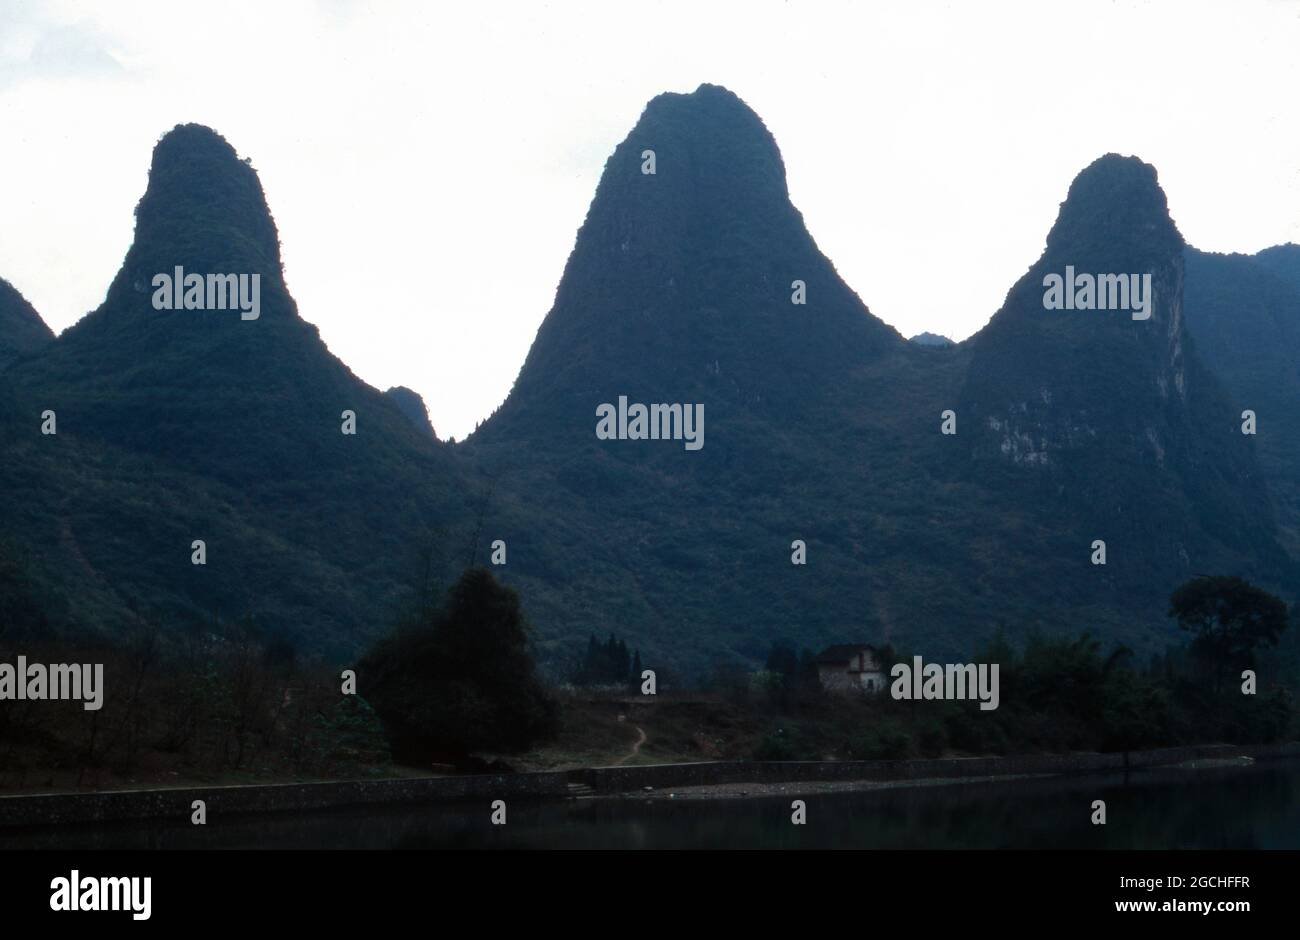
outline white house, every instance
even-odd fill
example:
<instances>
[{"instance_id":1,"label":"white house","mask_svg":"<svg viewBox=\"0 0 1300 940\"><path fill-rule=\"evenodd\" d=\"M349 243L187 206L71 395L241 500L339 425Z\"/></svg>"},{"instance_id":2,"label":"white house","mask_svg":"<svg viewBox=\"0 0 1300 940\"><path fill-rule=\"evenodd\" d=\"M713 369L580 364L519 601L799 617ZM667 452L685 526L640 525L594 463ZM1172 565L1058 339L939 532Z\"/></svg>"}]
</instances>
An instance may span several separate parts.
<instances>
[{"instance_id":1,"label":"white house","mask_svg":"<svg viewBox=\"0 0 1300 940\"><path fill-rule=\"evenodd\" d=\"M822 686L828 691L839 692L850 692L856 690L872 693L884 692L886 686L885 665L877 648L867 644L843 644L830 646L817 656L815 661Z\"/></svg>"}]
</instances>

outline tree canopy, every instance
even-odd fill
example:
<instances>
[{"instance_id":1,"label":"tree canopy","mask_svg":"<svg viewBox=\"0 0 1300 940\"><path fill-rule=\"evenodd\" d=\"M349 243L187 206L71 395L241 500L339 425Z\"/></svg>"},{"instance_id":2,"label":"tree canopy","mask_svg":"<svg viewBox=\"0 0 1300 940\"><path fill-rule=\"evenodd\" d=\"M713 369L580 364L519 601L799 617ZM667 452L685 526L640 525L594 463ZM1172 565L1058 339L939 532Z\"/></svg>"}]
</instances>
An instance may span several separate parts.
<instances>
[{"instance_id":1,"label":"tree canopy","mask_svg":"<svg viewBox=\"0 0 1300 940\"><path fill-rule=\"evenodd\" d=\"M1236 576L1205 576L1191 579L1171 595L1169 615L1176 618L1181 628L1194 633L1190 651L1213 673L1216 691L1224 675L1233 670L1249 668L1254 664L1254 650L1261 644L1275 645L1287 624L1287 607L1281 599Z\"/></svg>"},{"instance_id":2,"label":"tree canopy","mask_svg":"<svg viewBox=\"0 0 1300 940\"><path fill-rule=\"evenodd\" d=\"M515 591L499 583L487 568L469 568L451 588L443 608L381 640L362 661L358 670L358 683L388 729L396 754L423 760L433 756L461 756L477 751L518 751L555 731L558 710L538 678L529 646L529 632Z\"/></svg>"}]
</instances>

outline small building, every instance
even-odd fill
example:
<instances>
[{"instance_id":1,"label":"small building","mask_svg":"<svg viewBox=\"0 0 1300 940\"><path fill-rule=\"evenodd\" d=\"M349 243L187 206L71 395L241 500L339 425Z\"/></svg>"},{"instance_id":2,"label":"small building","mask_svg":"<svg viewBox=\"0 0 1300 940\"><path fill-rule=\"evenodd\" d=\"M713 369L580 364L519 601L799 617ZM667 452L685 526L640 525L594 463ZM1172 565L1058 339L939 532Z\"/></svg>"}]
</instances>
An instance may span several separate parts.
<instances>
[{"instance_id":1,"label":"small building","mask_svg":"<svg viewBox=\"0 0 1300 940\"><path fill-rule=\"evenodd\" d=\"M869 644L842 644L830 646L820 653L815 660L820 682L825 690L835 692L851 692L855 690L870 693L884 692L886 685L885 665L878 650Z\"/></svg>"}]
</instances>

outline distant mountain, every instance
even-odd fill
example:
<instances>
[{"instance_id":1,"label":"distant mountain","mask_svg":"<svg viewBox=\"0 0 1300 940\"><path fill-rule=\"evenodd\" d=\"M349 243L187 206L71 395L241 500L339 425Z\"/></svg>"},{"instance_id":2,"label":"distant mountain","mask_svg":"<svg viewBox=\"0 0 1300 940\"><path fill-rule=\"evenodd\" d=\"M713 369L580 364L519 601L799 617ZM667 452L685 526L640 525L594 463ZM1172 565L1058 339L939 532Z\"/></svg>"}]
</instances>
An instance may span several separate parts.
<instances>
[{"instance_id":1,"label":"distant mountain","mask_svg":"<svg viewBox=\"0 0 1300 940\"><path fill-rule=\"evenodd\" d=\"M929 332L923 332L909 338L909 342L919 346L945 348L951 347L956 345L954 341L947 337Z\"/></svg>"},{"instance_id":2,"label":"distant mountain","mask_svg":"<svg viewBox=\"0 0 1300 940\"><path fill-rule=\"evenodd\" d=\"M468 562L505 561L494 572L520 591L542 659L556 671L594 634L617 633L652 668L702 675L716 667L762 662L775 638L814 648L838 642L885 640L933 659L970 656L993 635L1094 633L1152 651L1174 636L1166 615L1169 591L1193 573L1235 573L1293 591L1296 522L1294 405L1292 253L1220 263L1185 248L1152 168L1133 158L1103 156L1074 180L1040 256L980 333L940 351L877 320L821 253L789 197L780 150L759 117L729 90L705 84L692 93L657 96L610 157L547 314L506 402L463 444L439 443L418 395L400 387L381 393L357 379L300 316L281 275L278 237L255 171L213 130L184 124L158 142L133 244L101 307L61 336L18 357L0 375L0 601L22 606L27 624L112 631L139 622L183 625L243 617L309 648L348 657ZM1045 281L1076 273L1134 276L1144 310L1048 304ZM185 292L158 286L178 273L202 274L193 299L208 301L209 275L259 276L259 309L187 309ZM1260 435L1240 434L1242 400L1259 404ZM207 565L191 565L193 539L206 541ZM42 434L44 413L57 413L57 434ZM1107 564L1091 564L1103 540Z\"/></svg>"},{"instance_id":3,"label":"distant mountain","mask_svg":"<svg viewBox=\"0 0 1300 940\"><path fill-rule=\"evenodd\" d=\"M1289 243L1262 250L1253 257L1254 261L1294 287L1300 290L1300 245Z\"/></svg>"},{"instance_id":4,"label":"distant mountain","mask_svg":"<svg viewBox=\"0 0 1300 940\"><path fill-rule=\"evenodd\" d=\"M1189 248L1186 253L1186 316L1188 328L1200 352L1231 393L1235 403L1232 419L1234 431L1240 436L1243 410L1254 411L1256 422L1254 441L1274 502L1283 538L1293 556L1300 557L1300 310L1300 246L1288 245L1265 250L1254 256L1205 253Z\"/></svg>"},{"instance_id":5,"label":"distant mountain","mask_svg":"<svg viewBox=\"0 0 1300 940\"><path fill-rule=\"evenodd\" d=\"M0 277L0 371L21 356L37 351L54 339L53 333L23 296L7 281Z\"/></svg>"},{"instance_id":6,"label":"distant mountain","mask_svg":"<svg viewBox=\"0 0 1300 940\"><path fill-rule=\"evenodd\" d=\"M539 430L584 440L590 438L595 404L627 393L634 400L683 400L682 395L707 395L719 421L736 414L788 419L804 411L811 397L834 382L836 376L900 345L903 338L869 312L817 247L789 198L782 157L764 123L732 91L704 84L693 95L665 94L655 98L609 160L564 272L553 307L540 328L509 398L482 434L484 439ZM654 173L645 172L652 154Z\"/></svg>"},{"instance_id":7,"label":"distant mountain","mask_svg":"<svg viewBox=\"0 0 1300 940\"><path fill-rule=\"evenodd\" d=\"M776 636L812 646L843 639L881 638L941 655L966 655L1001 625L1011 634L1095 631L1154 649L1168 639L1167 598L1174 586L1198 571L1232 571L1276 580L1286 564L1251 443L1235 435L1231 400L1189 348L1181 319L1182 245L1151 167L1112 155L1087 168L1072 185L1044 253L983 331L944 357L903 338L870 315L818 251L788 199L779 151L757 117L730 92L704 85L693 94L657 97L609 161L549 312L508 401L465 445L506 490L528 494L526 502L488 514L493 534L526 548L511 555L510 572L531 599L544 648L557 654L575 637L613 627L655 657L705 670L711 660L758 660ZM1044 309L1043 277L1070 264L1081 271L1149 274L1155 295L1150 315ZM597 439L597 408L622 396L629 402L699 402L706 417L705 445L697 453L665 441ZM809 284L805 306L790 304L795 277ZM796 539L807 542L808 565L790 564ZM1096 539L1107 545L1106 566L1091 565ZM958 434L941 434L941 414L953 411ZM653 150L657 172L641 171Z\"/></svg>"},{"instance_id":8,"label":"distant mountain","mask_svg":"<svg viewBox=\"0 0 1300 940\"><path fill-rule=\"evenodd\" d=\"M485 527L512 546L508 573L524 591L545 652L559 656L579 637L610 628L625 632L661 660L703 670L712 659L761 658L775 635L825 638L866 629L858 529L862 523L843 512L867 463L844 475L854 458L828 455L828 448L860 449L851 442L858 372L883 365L890 352L908 348L897 332L872 316L819 250L789 198L780 151L757 115L728 90L706 84L693 93L659 95L610 157L548 313L508 399L463 446L518 502L495 504ZM600 406L617 407L620 400L703 407L703 447L688 451L683 441L598 440L595 433ZM812 567L791 566L791 541L809 540Z\"/></svg>"},{"instance_id":9,"label":"distant mountain","mask_svg":"<svg viewBox=\"0 0 1300 940\"><path fill-rule=\"evenodd\" d=\"M1226 571L1266 579L1284 568L1266 488L1249 440L1239 435L1232 402L1189 345L1183 319L1183 241L1170 218L1154 169L1136 159L1109 155L1088 166L1072 184L1040 259L1011 290L1002 308L969 343L971 363L956 411L966 422L963 440L974 462L969 469L1002 508L995 531L1028 546L1037 544L1039 574L1063 600L1155 612L1174 584L1200 571ZM1047 309L1048 276L1134 274L1129 286L1150 294L1145 312L1130 298L1129 310ZM1106 542L1106 566L1089 565L1093 540ZM1060 562L1073 558L1076 575Z\"/></svg>"},{"instance_id":10,"label":"distant mountain","mask_svg":"<svg viewBox=\"0 0 1300 940\"><path fill-rule=\"evenodd\" d=\"M437 436L429 418L427 408L421 396L416 392L403 386L395 386L385 390L384 395L389 398L399 410L422 434L426 434L433 439Z\"/></svg>"},{"instance_id":11,"label":"distant mountain","mask_svg":"<svg viewBox=\"0 0 1300 940\"><path fill-rule=\"evenodd\" d=\"M85 583L104 584L108 596L86 606L102 622L139 606L169 621L248 616L302 643L339 649L388 626L414 588L428 544L460 508L459 467L442 444L415 428L394 402L358 379L326 349L315 328L301 318L283 282L277 233L255 172L222 137L204 127L184 124L167 134L155 148L147 189L136 211L136 237L102 305L34 357L15 363L5 374L34 415L47 408L57 414L58 436L41 436L34 417L24 427L29 436L13 445L50 466L47 478L14 481L9 494L30 522L24 531L70 596L85 595ZM170 309L187 277L199 277L193 301L216 305L209 276L243 276L250 301L254 275L260 285L255 319L238 309ZM207 565L191 565L192 541L206 541ZM179 275L176 294L159 287L159 277Z\"/></svg>"}]
</instances>

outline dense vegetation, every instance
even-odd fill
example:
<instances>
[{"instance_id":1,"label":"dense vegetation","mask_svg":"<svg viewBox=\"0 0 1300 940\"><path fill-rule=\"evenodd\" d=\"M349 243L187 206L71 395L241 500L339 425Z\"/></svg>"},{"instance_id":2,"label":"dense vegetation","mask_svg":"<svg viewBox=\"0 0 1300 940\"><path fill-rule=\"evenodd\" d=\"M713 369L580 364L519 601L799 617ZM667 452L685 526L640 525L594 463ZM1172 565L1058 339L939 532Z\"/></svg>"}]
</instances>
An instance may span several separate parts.
<instances>
[{"instance_id":1,"label":"dense vegetation","mask_svg":"<svg viewBox=\"0 0 1300 940\"><path fill-rule=\"evenodd\" d=\"M714 686L744 708L765 716L766 730L751 752L756 759L874 759L1079 751L1120 751L1208 742L1254 744L1293 740L1297 734L1295 701L1300 685L1300 614L1291 612L1292 628L1286 632L1286 611L1278 622L1278 599L1231 579L1198 579L1181 587L1171 600L1171 610L1191 623L1211 607L1222 607L1226 616L1195 639L1140 660L1127 647L1107 644L1087 633L1073 638L1031 636L1019 648L1001 635L973 654L970 661L1000 665L1000 707L982 712L973 701L896 701L889 696L835 696L824 694L811 671L785 648L773 647L777 668L752 676L717 677ZM1230 679L1216 643L1227 636L1235 640ZM1258 685L1252 694L1243 694L1240 668L1258 669ZM1268 624L1246 642L1238 627L1248 623ZM889 649L888 663L911 663L912 653Z\"/></svg>"},{"instance_id":2,"label":"dense vegetation","mask_svg":"<svg viewBox=\"0 0 1300 940\"><path fill-rule=\"evenodd\" d=\"M1194 743L1272 743L1297 737L1295 698L1300 667L1300 611L1280 612L1278 599L1236 579L1198 578L1174 592L1169 611L1192 631L1190 638L1146 659L1087 634L1073 638L1031 636L1019 647L999 635L969 659L999 665L999 708L984 712L972 701L896 701L890 695L832 694L823 690L811 652L779 640L759 670L723 666L696 689L670 683L655 696L642 695L631 682L549 688L535 674L519 598L483 568L468 569L439 602L426 604L383 640L349 673L260 633L252 623L212 624L169 640L148 624L111 646L66 645L0 636L0 661L11 662L19 652L39 662L104 662L109 689L102 711L86 712L78 702L8 703L0 712L0 789L346 777L396 773L398 763L427 771L431 762L493 770L603 765L632 757L645 762L714 759L874 759L1083 751L1121 751ZM621 670L626 649L613 637L603 643L592 637L584 666ZM911 651L885 649L885 666L911 662ZM1257 671L1253 694L1243 694L1242 667Z\"/></svg>"},{"instance_id":3,"label":"dense vegetation","mask_svg":"<svg viewBox=\"0 0 1300 940\"><path fill-rule=\"evenodd\" d=\"M363 695L341 695L340 672L315 656L301 656L277 638L264 636L251 622L211 623L197 629L162 634L155 623L147 623L110 643L0 638L0 662L13 664L19 654L37 663L101 663L104 667L103 707L87 712L79 701L7 701L0 709L0 788L24 789L123 786L142 780L158 784L350 777L390 774L390 749L381 724Z\"/></svg>"},{"instance_id":4,"label":"dense vegetation","mask_svg":"<svg viewBox=\"0 0 1300 940\"><path fill-rule=\"evenodd\" d=\"M1185 316L1197 351L1232 394L1237 406L1233 428L1240 430L1242 410L1254 411L1258 427L1253 439L1258 452L1260 471L1267 483L1278 522L1281 540L1294 557L1300 554L1300 407L1300 254L1300 246L1288 245L1261 252L1255 256L1210 254L1189 249L1186 254Z\"/></svg>"}]
</instances>

